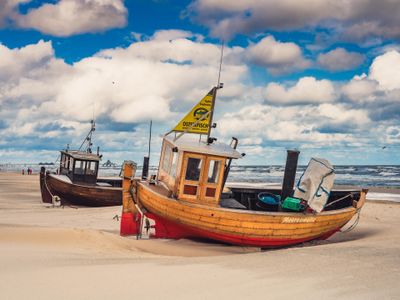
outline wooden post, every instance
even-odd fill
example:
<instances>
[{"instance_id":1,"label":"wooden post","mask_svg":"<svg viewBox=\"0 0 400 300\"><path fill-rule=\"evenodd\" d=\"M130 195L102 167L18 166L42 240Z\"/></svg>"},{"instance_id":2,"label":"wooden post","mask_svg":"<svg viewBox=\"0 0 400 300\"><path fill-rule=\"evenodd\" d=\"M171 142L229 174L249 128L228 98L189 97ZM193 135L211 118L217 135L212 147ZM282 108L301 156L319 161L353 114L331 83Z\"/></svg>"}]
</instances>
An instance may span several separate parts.
<instances>
[{"instance_id":1,"label":"wooden post","mask_svg":"<svg viewBox=\"0 0 400 300\"><path fill-rule=\"evenodd\" d=\"M134 196L131 191L132 187L136 187L136 183L134 177L136 169L136 164L131 161L125 161L122 168L123 181L122 184L122 212L120 228L120 235L139 235L141 218L141 215L138 211L135 205L133 197ZM135 189L134 189L136 194L136 188Z\"/></svg>"}]
</instances>

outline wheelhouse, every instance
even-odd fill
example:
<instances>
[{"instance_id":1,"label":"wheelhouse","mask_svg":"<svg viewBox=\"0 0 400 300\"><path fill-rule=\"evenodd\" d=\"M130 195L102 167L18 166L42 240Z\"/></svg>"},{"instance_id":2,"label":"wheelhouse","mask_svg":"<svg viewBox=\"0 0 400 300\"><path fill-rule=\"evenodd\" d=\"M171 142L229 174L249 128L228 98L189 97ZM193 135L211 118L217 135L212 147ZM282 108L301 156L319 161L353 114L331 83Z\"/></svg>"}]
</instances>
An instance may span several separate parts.
<instances>
[{"instance_id":1,"label":"wheelhouse","mask_svg":"<svg viewBox=\"0 0 400 300\"><path fill-rule=\"evenodd\" d=\"M91 184L95 185L97 179L100 156L96 154L81 152L83 151L74 151L67 150L61 151L60 166L60 174L68 176L73 183L80 183Z\"/></svg>"},{"instance_id":2,"label":"wheelhouse","mask_svg":"<svg viewBox=\"0 0 400 300\"><path fill-rule=\"evenodd\" d=\"M220 197L222 192L224 182L224 176L227 171L226 167L229 160L242 157L240 153L228 145L216 142L209 144L189 136L183 136L177 140L172 136L166 136L163 141L158 174L158 180L162 182L168 189L172 197L189 202L205 204L213 206L219 206Z\"/></svg>"}]
</instances>

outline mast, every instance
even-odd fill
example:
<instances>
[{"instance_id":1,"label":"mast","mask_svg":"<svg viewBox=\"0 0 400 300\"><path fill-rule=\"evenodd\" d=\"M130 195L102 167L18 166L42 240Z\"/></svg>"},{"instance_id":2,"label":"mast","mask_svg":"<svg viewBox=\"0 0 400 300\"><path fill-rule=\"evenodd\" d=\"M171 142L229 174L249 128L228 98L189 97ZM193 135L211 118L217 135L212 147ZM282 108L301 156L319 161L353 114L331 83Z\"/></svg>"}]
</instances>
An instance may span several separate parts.
<instances>
[{"instance_id":1,"label":"mast","mask_svg":"<svg viewBox=\"0 0 400 300\"><path fill-rule=\"evenodd\" d=\"M220 82L224 46L224 42L222 41L221 53L220 60L218 76L217 85L213 87L199 103L195 106L192 109L175 127L164 135L164 137L175 131L176 132L180 132L179 136L175 134L174 141L178 140L181 137L186 133L193 133L200 134L200 141L201 139L201 135L207 135L207 144L210 144L216 139L210 138L211 128L215 128L217 125L212 123L213 116L216 98L217 90L223 87L223 83ZM206 128L203 123L204 128L193 130L201 121L205 121L209 124ZM196 118L196 112L201 110L202 114L200 118Z\"/></svg>"},{"instance_id":2,"label":"mast","mask_svg":"<svg viewBox=\"0 0 400 300\"><path fill-rule=\"evenodd\" d=\"M92 153L92 149L91 148L93 144L92 141L92 135L95 130L95 122L93 118L90 122L91 122L91 128L89 132L79 148L79 152L85 144L86 142L87 144L87 146L85 150L88 153Z\"/></svg>"},{"instance_id":3,"label":"mast","mask_svg":"<svg viewBox=\"0 0 400 300\"><path fill-rule=\"evenodd\" d=\"M223 83L220 82L222 66L223 58L224 44L224 40L222 40L221 49L220 61L219 68L217 84L214 88L213 91L213 95L211 108L210 113L210 118L207 136L207 144L211 143L210 142L211 127L212 128L214 128L213 119L214 110L217 91L217 90L223 87Z\"/></svg>"},{"instance_id":4,"label":"mast","mask_svg":"<svg viewBox=\"0 0 400 300\"><path fill-rule=\"evenodd\" d=\"M150 161L151 144L152 134L152 120L150 120L149 133L149 138L148 151L148 155Z\"/></svg>"}]
</instances>

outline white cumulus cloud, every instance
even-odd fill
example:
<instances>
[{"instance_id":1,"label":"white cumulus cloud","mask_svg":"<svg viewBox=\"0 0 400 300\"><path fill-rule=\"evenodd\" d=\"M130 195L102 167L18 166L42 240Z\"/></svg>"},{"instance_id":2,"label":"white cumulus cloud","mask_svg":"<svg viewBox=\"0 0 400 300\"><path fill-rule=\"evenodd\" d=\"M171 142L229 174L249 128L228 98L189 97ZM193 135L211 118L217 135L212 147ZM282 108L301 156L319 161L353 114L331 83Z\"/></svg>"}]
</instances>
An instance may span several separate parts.
<instances>
[{"instance_id":1,"label":"white cumulus cloud","mask_svg":"<svg viewBox=\"0 0 400 300\"><path fill-rule=\"evenodd\" d=\"M175 122L206 94L217 81L220 51L219 47L212 44L179 37L171 40L163 38L169 33L165 32L123 48L108 49L69 65L55 56L51 42L41 41L21 48L11 49L5 46L0 45L0 77L2 81L0 88L0 139L3 147L26 147L23 149L33 149L40 146L59 148L69 142L76 144L88 128L87 124L94 112L99 125L103 129L96 132L97 140L104 141L108 147L127 149L132 139L132 133L123 132L121 139L107 141L107 137L118 137L110 133L121 128L131 131L135 129L140 136L140 123L153 119L163 133L173 126ZM232 58L225 63L223 69L223 78L226 85L236 87L226 92L220 91L221 99L231 99L243 94L244 86L241 81L247 75L247 68ZM227 56L233 55L238 50L226 47ZM176 34L172 31L170 38ZM136 140L143 138L137 135ZM148 134L146 129L143 134Z\"/></svg>"},{"instance_id":2,"label":"white cumulus cloud","mask_svg":"<svg viewBox=\"0 0 400 300\"><path fill-rule=\"evenodd\" d=\"M330 81L325 79L319 80L313 77L301 77L293 86L287 87L285 85L278 83L271 83L267 85L265 92L265 98L267 102L283 105L291 105L313 103L331 102L336 98L334 86Z\"/></svg>"},{"instance_id":3,"label":"white cumulus cloud","mask_svg":"<svg viewBox=\"0 0 400 300\"><path fill-rule=\"evenodd\" d=\"M400 53L396 50L390 50L376 57L371 64L368 75L363 73L361 76L356 76L347 83L344 84L341 89L344 96L355 102L364 103L368 102L375 113L379 110L384 109L385 107L393 113L397 111L400 115L400 108L394 109L392 106L400 104Z\"/></svg>"},{"instance_id":4,"label":"white cumulus cloud","mask_svg":"<svg viewBox=\"0 0 400 300\"><path fill-rule=\"evenodd\" d=\"M381 55L374 59L373 63L371 64L369 78L376 80L381 88L387 90L400 89L400 54L398 51L392 50Z\"/></svg>"},{"instance_id":5,"label":"white cumulus cloud","mask_svg":"<svg viewBox=\"0 0 400 300\"><path fill-rule=\"evenodd\" d=\"M320 27L328 29L336 28L342 36L348 39L359 40L370 37L400 38L400 28L398 24L400 9L399 1L387 0L342 1L330 0L305 0L301 1L287 0L258 0L242 1L220 0L196 0L189 6L188 11L194 19L210 28L212 33L216 36L227 38L239 33L244 34L249 34L271 30L278 30L306 29Z\"/></svg>"},{"instance_id":6,"label":"white cumulus cloud","mask_svg":"<svg viewBox=\"0 0 400 300\"><path fill-rule=\"evenodd\" d=\"M323 53L318 56L317 61L321 67L331 71L340 71L349 70L353 69L357 67L363 62L364 58L362 54L355 52L350 52L343 48L337 48L325 53Z\"/></svg>"},{"instance_id":7,"label":"white cumulus cloud","mask_svg":"<svg viewBox=\"0 0 400 300\"><path fill-rule=\"evenodd\" d=\"M18 5L24 3L32 1L30 0L1 0L0 3L0 28L7 25L12 22L13 18L14 18L19 15L18 14Z\"/></svg>"},{"instance_id":8,"label":"white cumulus cloud","mask_svg":"<svg viewBox=\"0 0 400 300\"><path fill-rule=\"evenodd\" d=\"M297 44L290 42L284 42L276 41L273 36L267 36L259 41L258 43L249 45L246 50L246 56L249 61L260 66L264 67L273 74L279 74L306 68L310 66L310 62L303 57L301 49Z\"/></svg>"},{"instance_id":9,"label":"white cumulus cloud","mask_svg":"<svg viewBox=\"0 0 400 300\"><path fill-rule=\"evenodd\" d=\"M26 28L35 29L43 33L63 37L83 33L103 31L112 28L119 28L125 26L127 19L127 10L122 0L60 0L59 2L53 3L46 3L36 8L31 9L25 14L19 14L14 16L14 20L17 25L22 28Z\"/></svg>"}]
</instances>

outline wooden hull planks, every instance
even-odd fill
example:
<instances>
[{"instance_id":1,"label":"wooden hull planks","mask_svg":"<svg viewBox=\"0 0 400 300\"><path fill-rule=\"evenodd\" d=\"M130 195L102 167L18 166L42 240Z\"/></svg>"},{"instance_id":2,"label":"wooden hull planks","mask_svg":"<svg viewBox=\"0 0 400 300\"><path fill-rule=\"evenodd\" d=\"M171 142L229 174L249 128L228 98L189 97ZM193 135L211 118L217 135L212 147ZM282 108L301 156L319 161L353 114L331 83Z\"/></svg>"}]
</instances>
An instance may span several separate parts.
<instances>
[{"instance_id":1,"label":"wooden hull planks","mask_svg":"<svg viewBox=\"0 0 400 300\"><path fill-rule=\"evenodd\" d=\"M42 199L44 203L51 203L51 197L52 195L60 197L61 201L61 204L72 204L77 205L98 207L103 206L114 206L122 204L122 188L114 187L89 186L70 183L59 179L51 174L41 174L41 180L40 178L41 185Z\"/></svg>"},{"instance_id":2,"label":"wooden hull planks","mask_svg":"<svg viewBox=\"0 0 400 300\"><path fill-rule=\"evenodd\" d=\"M161 223L165 230L159 237L171 237L175 238L194 237L208 238L234 244L264 247L269 247L290 245L320 238L326 238L336 232L356 214L357 209L352 207L315 214L310 214L279 212L264 212L213 207L181 201L162 195L145 182L139 182L138 187L138 202L140 206L144 207L150 217ZM172 228L171 234L168 234L168 227ZM156 237L157 235L157 224L156 226Z\"/></svg>"}]
</instances>

